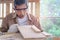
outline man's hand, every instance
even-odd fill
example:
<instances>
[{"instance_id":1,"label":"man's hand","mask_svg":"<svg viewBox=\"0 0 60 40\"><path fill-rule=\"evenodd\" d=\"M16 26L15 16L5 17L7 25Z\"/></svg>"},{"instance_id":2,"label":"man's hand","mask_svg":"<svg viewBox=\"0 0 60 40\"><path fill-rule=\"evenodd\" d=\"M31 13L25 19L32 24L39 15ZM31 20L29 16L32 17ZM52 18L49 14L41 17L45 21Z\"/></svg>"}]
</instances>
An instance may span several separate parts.
<instances>
[{"instance_id":1,"label":"man's hand","mask_svg":"<svg viewBox=\"0 0 60 40\"><path fill-rule=\"evenodd\" d=\"M0 32L0 36L3 35L5 34L2 32Z\"/></svg>"},{"instance_id":2,"label":"man's hand","mask_svg":"<svg viewBox=\"0 0 60 40\"><path fill-rule=\"evenodd\" d=\"M40 30L35 26L34 25L30 28L32 28L34 32L39 33L42 31Z\"/></svg>"},{"instance_id":3,"label":"man's hand","mask_svg":"<svg viewBox=\"0 0 60 40\"><path fill-rule=\"evenodd\" d=\"M8 32L9 33L14 33L18 32L18 30L17 25L19 24L14 24L10 26Z\"/></svg>"}]
</instances>

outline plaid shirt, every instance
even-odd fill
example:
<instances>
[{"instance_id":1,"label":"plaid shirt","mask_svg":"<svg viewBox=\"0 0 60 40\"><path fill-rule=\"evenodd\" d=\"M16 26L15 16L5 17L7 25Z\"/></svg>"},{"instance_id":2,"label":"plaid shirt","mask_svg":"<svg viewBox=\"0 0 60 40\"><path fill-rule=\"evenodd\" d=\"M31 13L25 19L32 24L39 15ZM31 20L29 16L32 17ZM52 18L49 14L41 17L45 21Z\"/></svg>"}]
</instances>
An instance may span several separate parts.
<instances>
[{"instance_id":1,"label":"plaid shirt","mask_svg":"<svg viewBox=\"0 0 60 40\"><path fill-rule=\"evenodd\" d=\"M17 24L17 19L16 21L17 16L16 13L12 13L8 15L3 19L2 23L1 32L7 32L9 28L12 24ZM41 27L39 22L36 17L31 14L28 14L27 12L28 20L29 21L27 21L29 25L34 25L42 31L43 31Z\"/></svg>"}]
</instances>

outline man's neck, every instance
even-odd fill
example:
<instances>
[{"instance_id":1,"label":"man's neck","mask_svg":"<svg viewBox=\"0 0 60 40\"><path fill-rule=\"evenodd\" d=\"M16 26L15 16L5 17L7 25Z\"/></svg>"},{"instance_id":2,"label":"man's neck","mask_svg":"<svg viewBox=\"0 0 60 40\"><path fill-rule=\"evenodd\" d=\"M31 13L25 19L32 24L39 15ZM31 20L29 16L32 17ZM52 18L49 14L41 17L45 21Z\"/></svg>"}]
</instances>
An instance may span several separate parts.
<instances>
[{"instance_id":1,"label":"man's neck","mask_svg":"<svg viewBox=\"0 0 60 40\"><path fill-rule=\"evenodd\" d=\"M27 14L18 16L20 19L24 18L26 15Z\"/></svg>"},{"instance_id":2,"label":"man's neck","mask_svg":"<svg viewBox=\"0 0 60 40\"><path fill-rule=\"evenodd\" d=\"M21 16L17 16L22 19L23 17L24 19L24 15L19 15Z\"/></svg>"}]
</instances>

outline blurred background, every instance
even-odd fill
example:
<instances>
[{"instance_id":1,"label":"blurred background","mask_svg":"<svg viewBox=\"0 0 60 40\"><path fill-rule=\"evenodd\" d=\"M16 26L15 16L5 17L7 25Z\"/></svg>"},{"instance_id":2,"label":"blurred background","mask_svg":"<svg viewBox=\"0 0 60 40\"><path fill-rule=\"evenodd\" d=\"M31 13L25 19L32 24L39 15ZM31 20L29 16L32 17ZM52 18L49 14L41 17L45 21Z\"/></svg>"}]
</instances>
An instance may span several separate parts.
<instances>
[{"instance_id":1,"label":"blurred background","mask_svg":"<svg viewBox=\"0 0 60 40\"><path fill-rule=\"evenodd\" d=\"M60 37L60 0L56 1L58 0L40 0L40 21L43 28L44 26L44 30L48 32L53 34L54 35L58 37Z\"/></svg>"}]
</instances>

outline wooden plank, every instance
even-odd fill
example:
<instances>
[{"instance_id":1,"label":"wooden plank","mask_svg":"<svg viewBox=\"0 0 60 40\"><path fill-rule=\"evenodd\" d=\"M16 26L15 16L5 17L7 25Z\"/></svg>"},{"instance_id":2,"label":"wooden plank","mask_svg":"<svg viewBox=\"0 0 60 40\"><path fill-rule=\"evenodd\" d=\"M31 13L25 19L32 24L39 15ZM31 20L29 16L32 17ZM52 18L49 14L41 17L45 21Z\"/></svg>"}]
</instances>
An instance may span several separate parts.
<instances>
[{"instance_id":1,"label":"wooden plank","mask_svg":"<svg viewBox=\"0 0 60 40\"><path fill-rule=\"evenodd\" d=\"M2 3L2 19L4 16L4 3Z\"/></svg>"},{"instance_id":2,"label":"wooden plank","mask_svg":"<svg viewBox=\"0 0 60 40\"><path fill-rule=\"evenodd\" d=\"M41 0L27 0L30 2L39 2ZM15 0L5 0L7 2L13 2ZM2 0L3 3L4 0Z\"/></svg>"},{"instance_id":3,"label":"wooden plank","mask_svg":"<svg viewBox=\"0 0 60 40\"><path fill-rule=\"evenodd\" d=\"M1 0L0 0L0 4L1 2Z\"/></svg>"},{"instance_id":4,"label":"wooden plank","mask_svg":"<svg viewBox=\"0 0 60 40\"><path fill-rule=\"evenodd\" d=\"M29 0L29 2L39 2L41 0Z\"/></svg>"},{"instance_id":5,"label":"wooden plank","mask_svg":"<svg viewBox=\"0 0 60 40\"><path fill-rule=\"evenodd\" d=\"M60 40L60 37L54 37L53 40Z\"/></svg>"},{"instance_id":6,"label":"wooden plank","mask_svg":"<svg viewBox=\"0 0 60 40\"><path fill-rule=\"evenodd\" d=\"M6 14L7 16L10 12L10 3L6 3Z\"/></svg>"},{"instance_id":7,"label":"wooden plank","mask_svg":"<svg viewBox=\"0 0 60 40\"><path fill-rule=\"evenodd\" d=\"M4 33L1 37L0 35L0 40L23 40L22 36L18 33L6 33L8 32Z\"/></svg>"},{"instance_id":8,"label":"wooden plank","mask_svg":"<svg viewBox=\"0 0 60 40\"><path fill-rule=\"evenodd\" d=\"M0 17L0 19L3 19L3 17Z\"/></svg>"},{"instance_id":9,"label":"wooden plank","mask_svg":"<svg viewBox=\"0 0 60 40\"><path fill-rule=\"evenodd\" d=\"M31 14L33 14L33 2L31 2Z\"/></svg>"},{"instance_id":10,"label":"wooden plank","mask_svg":"<svg viewBox=\"0 0 60 40\"><path fill-rule=\"evenodd\" d=\"M14 3L12 3L12 13L14 13L14 8L13 10L14 6Z\"/></svg>"},{"instance_id":11,"label":"wooden plank","mask_svg":"<svg viewBox=\"0 0 60 40\"><path fill-rule=\"evenodd\" d=\"M35 3L35 9L36 7L35 14L37 17L38 19L40 16L40 3L38 2L39 3Z\"/></svg>"},{"instance_id":12,"label":"wooden plank","mask_svg":"<svg viewBox=\"0 0 60 40\"><path fill-rule=\"evenodd\" d=\"M5 2L10 3L14 1L12 0L0 0L5 3Z\"/></svg>"}]
</instances>

